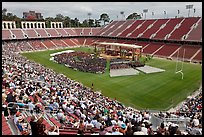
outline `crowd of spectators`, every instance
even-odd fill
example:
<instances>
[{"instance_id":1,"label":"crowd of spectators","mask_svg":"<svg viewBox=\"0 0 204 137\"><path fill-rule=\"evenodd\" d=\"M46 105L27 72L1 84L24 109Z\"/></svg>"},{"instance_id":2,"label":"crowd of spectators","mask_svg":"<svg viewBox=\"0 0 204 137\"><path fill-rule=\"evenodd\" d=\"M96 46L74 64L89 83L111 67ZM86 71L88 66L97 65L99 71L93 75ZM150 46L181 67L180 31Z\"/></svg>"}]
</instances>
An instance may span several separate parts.
<instances>
[{"instance_id":1,"label":"crowd of spectators","mask_svg":"<svg viewBox=\"0 0 204 137\"><path fill-rule=\"evenodd\" d=\"M110 69L121 69L132 68L136 69L136 67L142 67L146 64L139 62L141 61L132 61L125 59L118 58L114 59L111 59L110 62Z\"/></svg>"},{"instance_id":2,"label":"crowd of spectators","mask_svg":"<svg viewBox=\"0 0 204 137\"><path fill-rule=\"evenodd\" d=\"M41 65L34 62L28 60L24 57L17 53L12 52L8 50L10 48L4 47L2 53L2 95L3 93L2 102L4 104L11 102L23 102L18 105L17 103L18 107L24 107L30 103L36 107L30 107L31 110L34 110L38 113L42 113L42 109L39 110L39 104L42 106L50 106L50 108L57 110L57 114L60 122L63 124L68 122L72 127L78 127L81 125L86 125L82 127L85 128L89 126L97 128L101 130L100 134L115 134L126 134L126 131L124 131L124 127L128 127L127 134L139 132L141 124L146 124L146 126L150 131L151 125L150 127L149 116L145 115L149 112L142 112L135 110L132 108L126 107L119 102L115 100L110 99L97 92L92 91L90 88L84 86L80 83L70 79L60 74L58 74L51 70L46 68ZM71 114L75 115L78 119L70 120L67 114ZM15 115L16 112L12 114L10 112L9 115ZM16 105L12 105L8 107L13 107ZM42 98L41 102L38 97ZM29 99L33 97L33 100Z\"/></svg>"},{"instance_id":3,"label":"crowd of spectators","mask_svg":"<svg viewBox=\"0 0 204 137\"><path fill-rule=\"evenodd\" d=\"M9 45L4 45L2 52L2 107L4 112L4 116L8 119L12 116L19 117L20 115L17 110L17 108L28 108L32 114L33 110L37 113L43 113L46 106L52 111L56 111L58 119L62 125L68 125L73 128L78 128L78 135L84 134L84 130L88 128L93 129L94 128L99 130L99 135L137 135L174 134L182 134L176 124L171 124L167 130L162 124L158 127L157 131L153 131L152 126L153 123L149 122L151 117L149 111L139 111L130 107L126 107L116 100L103 96L101 93L92 91L91 88L85 86L81 83L70 79L61 74L59 74L37 63L28 60L21 55L10 50ZM50 129L46 129L42 123L43 119L41 118L31 120L30 125L23 124L25 117L15 118L16 126L20 125L19 128L22 131L35 127L33 133L28 134L32 134L36 133L41 135L48 134L59 134L58 128L54 127ZM188 107L188 109L195 108L199 108L194 106L197 99L202 100L202 93L200 97L196 98ZM7 104L15 101L15 105L11 104L7 106ZM192 121L196 127L196 120L192 120ZM92 131L92 135L96 134L92 129ZM23 121L22 123L18 122L19 119ZM203 107L199 107L201 112L202 108ZM57 130L57 133L52 133ZM83 56L79 60L84 58ZM86 54L85 58L87 58Z\"/></svg>"},{"instance_id":4,"label":"crowd of spectators","mask_svg":"<svg viewBox=\"0 0 204 137\"><path fill-rule=\"evenodd\" d=\"M72 52L68 53L64 53L60 54L54 56L54 60L59 63L61 64L65 64L65 65L74 69L79 70L84 72L99 73L103 73L105 72L106 64L106 59L101 58L97 57L94 56L94 55L83 52Z\"/></svg>"},{"instance_id":5,"label":"crowd of spectators","mask_svg":"<svg viewBox=\"0 0 204 137\"><path fill-rule=\"evenodd\" d=\"M6 45L7 47L7 49L8 47L10 51L16 52L29 51L33 51L33 48L26 42L28 41L17 41L13 42L3 42L2 46Z\"/></svg>"},{"instance_id":6,"label":"crowd of spectators","mask_svg":"<svg viewBox=\"0 0 204 137\"><path fill-rule=\"evenodd\" d=\"M118 63L122 63L129 62L131 61L127 59L117 58L111 58L110 60L110 64Z\"/></svg>"},{"instance_id":7,"label":"crowd of spectators","mask_svg":"<svg viewBox=\"0 0 204 137\"><path fill-rule=\"evenodd\" d=\"M136 61L132 62L129 62L128 65L129 65L133 68L140 67L142 67L146 64L139 62L141 61Z\"/></svg>"},{"instance_id":8,"label":"crowd of spectators","mask_svg":"<svg viewBox=\"0 0 204 137\"><path fill-rule=\"evenodd\" d=\"M182 102L182 104L178 109L173 112L161 112L155 115L158 117L162 119L176 119L179 121L183 121L183 122L187 121L186 124L186 134L191 135L202 135L202 91L200 91L199 94L194 97L191 97L186 100L187 101ZM173 124L176 128L177 127L179 126L177 124ZM172 124L172 123L168 124L167 125L166 123L167 129L169 125Z\"/></svg>"}]
</instances>

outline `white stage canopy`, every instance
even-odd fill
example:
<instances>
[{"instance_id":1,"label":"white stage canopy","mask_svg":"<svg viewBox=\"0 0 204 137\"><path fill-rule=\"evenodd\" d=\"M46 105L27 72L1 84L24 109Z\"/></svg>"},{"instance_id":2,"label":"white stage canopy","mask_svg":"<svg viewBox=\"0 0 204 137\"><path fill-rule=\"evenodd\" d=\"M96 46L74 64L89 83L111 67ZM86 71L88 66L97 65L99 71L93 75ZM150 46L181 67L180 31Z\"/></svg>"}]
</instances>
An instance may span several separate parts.
<instances>
[{"instance_id":1,"label":"white stage canopy","mask_svg":"<svg viewBox=\"0 0 204 137\"><path fill-rule=\"evenodd\" d=\"M135 49L142 48L142 46L130 44L118 43L111 43L101 42L97 42L94 44L107 45L118 46L125 47L134 48Z\"/></svg>"}]
</instances>

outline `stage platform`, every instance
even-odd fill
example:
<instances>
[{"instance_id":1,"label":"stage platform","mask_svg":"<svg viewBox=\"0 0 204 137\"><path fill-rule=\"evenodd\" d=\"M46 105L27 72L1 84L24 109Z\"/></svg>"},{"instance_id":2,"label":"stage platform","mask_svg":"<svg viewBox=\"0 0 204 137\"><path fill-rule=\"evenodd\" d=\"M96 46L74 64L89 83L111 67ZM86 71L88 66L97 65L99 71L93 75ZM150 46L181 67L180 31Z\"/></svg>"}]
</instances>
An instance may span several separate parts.
<instances>
[{"instance_id":1,"label":"stage platform","mask_svg":"<svg viewBox=\"0 0 204 137\"><path fill-rule=\"evenodd\" d=\"M160 72L164 72L165 70L158 68L153 67L145 65L144 67L137 67L136 69L145 73L145 74L154 73Z\"/></svg>"},{"instance_id":2,"label":"stage platform","mask_svg":"<svg viewBox=\"0 0 204 137\"><path fill-rule=\"evenodd\" d=\"M128 68L126 69L111 69L110 72L110 77L125 76L135 75L139 75L139 71L132 68Z\"/></svg>"}]
</instances>

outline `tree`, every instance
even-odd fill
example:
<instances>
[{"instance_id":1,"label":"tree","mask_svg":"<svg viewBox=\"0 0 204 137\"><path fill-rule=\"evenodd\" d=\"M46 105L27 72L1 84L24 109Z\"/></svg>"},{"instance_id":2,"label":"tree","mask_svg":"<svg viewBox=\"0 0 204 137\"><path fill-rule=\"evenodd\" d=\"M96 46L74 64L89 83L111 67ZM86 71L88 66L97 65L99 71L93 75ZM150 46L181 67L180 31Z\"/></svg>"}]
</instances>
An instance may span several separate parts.
<instances>
[{"instance_id":1,"label":"tree","mask_svg":"<svg viewBox=\"0 0 204 137\"><path fill-rule=\"evenodd\" d=\"M109 16L107 15L109 14L104 13L100 15L100 21L101 19L104 23L105 26L105 22L109 22L110 20Z\"/></svg>"},{"instance_id":2,"label":"tree","mask_svg":"<svg viewBox=\"0 0 204 137\"><path fill-rule=\"evenodd\" d=\"M135 19L133 20L140 19L141 19L141 15L140 15L136 13L133 13L129 15L126 19L126 20L131 19Z\"/></svg>"},{"instance_id":3,"label":"tree","mask_svg":"<svg viewBox=\"0 0 204 137\"><path fill-rule=\"evenodd\" d=\"M62 22L64 20L64 16L61 14L57 14L55 18L55 22L56 21Z\"/></svg>"},{"instance_id":4,"label":"tree","mask_svg":"<svg viewBox=\"0 0 204 137\"><path fill-rule=\"evenodd\" d=\"M71 27L77 27L81 26L81 25L78 18L74 18L76 19L71 19Z\"/></svg>"},{"instance_id":5,"label":"tree","mask_svg":"<svg viewBox=\"0 0 204 137\"><path fill-rule=\"evenodd\" d=\"M16 21L16 27L19 28L21 27L21 18L20 18L15 15L13 16L15 23Z\"/></svg>"},{"instance_id":6,"label":"tree","mask_svg":"<svg viewBox=\"0 0 204 137\"><path fill-rule=\"evenodd\" d=\"M89 19L89 27L93 27L94 25L94 19Z\"/></svg>"},{"instance_id":7,"label":"tree","mask_svg":"<svg viewBox=\"0 0 204 137\"><path fill-rule=\"evenodd\" d=\"M95 19L95 27L100 27L100 20Z\"/></svg>"},{"instance_id":8,"label":"tree","mask_svg":"<svg viewBox=\"0 0 204 137\"><path fill-rule=\"evenodd\" d=\"M88 27L89 25L87 24L89 24L87 19L85 19L82 23L82 27Z\"/></svg>"},{"instance_id":9,"label":"tree","mask_svg":"<svg viewBox=\"0 0 204 137\"><path fill-rule=\"evenodd\" d=\"M5 16L7 12L7 10L8 9L4 8L2 10L2 16Z\"/></svg>"},{"instance_id":10,"label":"tree","mask_svg":"<svg viewBox=\"0 0 204 137\"><path fill-rule=\"evenodd\" d=\"M7 9L5 8L3 9L2 10L2 20L7 20Z\"/></svg>"},{"instance_id":11,"label":"tree","mask_svg":"<svg viewBox=\"0 0 204 137\"><path fill-rule=\"evenodd\" d=\"M52 17L48 17L46 18L45 19L46 27L51 28L51 22L56 20Z\"/></svg>"},{"instance_id":12,"label":"tree","mask_svg":"<svg viewBox=\"0 0 204 137\"><path fill-rule=\"evenodd\" d=\"M63 27L71 27L71 21L70 17L66 16L65 15L63 22Z\"/></svg>"}]
</instances>

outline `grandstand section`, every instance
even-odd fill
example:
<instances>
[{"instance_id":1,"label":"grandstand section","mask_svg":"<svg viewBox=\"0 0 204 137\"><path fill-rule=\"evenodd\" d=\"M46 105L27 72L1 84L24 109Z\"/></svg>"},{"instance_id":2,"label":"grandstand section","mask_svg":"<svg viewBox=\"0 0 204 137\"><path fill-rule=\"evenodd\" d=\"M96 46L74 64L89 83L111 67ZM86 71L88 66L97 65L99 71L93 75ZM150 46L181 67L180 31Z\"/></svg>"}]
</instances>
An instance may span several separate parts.
<instances>
[{"instance_id":1,"label":"grandstand section","mask_svg":"<svg viewBox=\"0 0 204 137\"><path fill-rule=\"evenodd\" d=\"M184 59L188 60L189 61L194 54L199 50L202 48L196 46L190 45L191 46L187 45L183 45L179 50L179 51L176 52L174 52L176 53L172 55L172 59L173 57L176 58L178 54L179 59L180 58L183 58L184 55ZM184 52L185 49L185 54ZM178 52L179 52L179 56L178 53Z\"/></svg>"},{"instance_id":2,"label":"grandstand section","mask_svg":"<svg viewBox=\"0 0 204 137\"><path fill-rule=\"evenodd\" d=\"M156 55L160 57L168 57L178 49L180 48L180 45L174 44L164 44L162 48L158 50L155 54Z\"/></svg>"},{"instance_id":3,"label":"grandstand section","mask_svg":"<svg viewBox=\"0 0 204 137\"><path fill-rule=\"evenodd\" d=\"M44 45L46 45L44 46L50 49L57 48L56 44L54 43L50 40L43 40L42 43Z\"/></svg>"},{"instance_id":4,"label":"grandstand section","mask_svg":"<svg viewBox=\"0 0 204 137\"><path fill-rule=\"evenodd\" d=\"M64 29L68 35L69 36L77 36L76 30L75 32L72 28L64 28Z\"/></svg>"},{"instance_id":5,"label":"grandstand section","mask_svg":"<svg viewBox=\"0 0 204 137\"><path fill-rule=\"evenodd\" d=\"M12 39L12 33L9 29L6 29L2 30L2 40Z\"/></svg>"},{"instance_id":6,"label":"grandstand section","mask_svg":"<svg viewBox=\"0 0 204 137\"><path fill-rule=\"evenodd\" d=\"M23 29L13 29L11 30L12 34L12 38L15 39L25 39L26 37L22 30Z\"/></svg>"},{"instance_id":7,"label":"grandstand section","mask_svg":"<svg viewBox=\"0 0 204 137\"><path fill-rule=\"evenodd\" d=\"M133 38L138 37L146 30L147 30L150 25L153 25L156 20L144 20L142 24L139 24L139 26L137 26L135 30L131 33L132 34L127 37L132 37Z\"/></svg>"},{"instance_id":8,"label":"grandstand section","mask_svg":"<svg viewBox=\"0 0 204 137\"><path fill-rule=\"evenodd\" d=\"M133 31L138 28L138 26L144 22L144 20L136 20L132 25L122 32L119 36L120 37L127 37L133 33L131 32L135 32Z\"/></svg>"},{"instance_id":9,"label":"grandstand section","mask_svg":"<svg viewBox=\"0 0 204 137\"><path fill-rule=\"evenodd\" d=\"M180 18L176 19L168 19L170 20L166 22L162 27L163 28L159 30L153 38L156 39L166 39L166 36L171 33L178 24L183 20L185 20L183 18Z\"/></svg>"},{"instance_id":10,"label":"grandstand section","mask_svg":"<svg viewBox=\"0 0 204 137\"><path fill-rule=\"evenodd\" d=\"M60 36L64 36L62 37L68 36L66 31L62 28L56 28L56 30Z\"/></svg>"},{"instance_id":11,"label":"grandstand section","mask_svg":"<svg viewBox=\"0 0 204 137\"><path fill-rule=\"evenodd\" d=\"M181 21L183 22L179 22L181 23L175 28L174 28L173 32L170 33L167 39L179 40L183 40L185 35L186 34L190 31L191 27L201 18L199 17L193 17L189 18L183 18L185 19ZM184 24L186 25L181 25Z\"/></svg>"},{"instance_id":12,"label":"grandstand section","mask_svg":"<svg viewBox=\"0 0 204 137\"><path fill-rule=\"evenodd\" d=\"M191 27L191 31L188 33L186 37L188 37L184 40L189 41L202 41L202 18L200 18L197 23L193 26Z\"/></svg>"},{"instance_id":13,"label":"grandstand section","mask_svg":"<svg viewBox=\"0 0 204 137\"><path fill-rule=\"evenodd\" d=\"M23 29L23 31L26 35L27 33L28 38L34 38L38 37L36 32L35 29Z\"/></svg>"},{"instance_id":14,"label":"grandstand section","mask_svg":"<svg viewBox=\"0 0 204 137\"><path fill-rule=\"evenodd\" d=\"M45 31L49 34L50 34L51 37L59 37L59 35L56 30L57 29L46 28Z\"/></svg>"},{"instance_id":15,"label":"grandstand section","mask_svg":"<svg viewBox=\"0 0 204 137\"><path fill-rule=\"evenodd\" d=\"M67 44L60 39L52 39L52 41L54 44L55 45L58 47L67 47Z\"/></svg>"},{"instance_id":16,"label":"grandstand section","mask_svg":"<svg viewBox=\"0 0 204 137\"><path fill-rule=\"evenodd\" d=\"M145 38L151 38L153 35L154 34L160 29L162 25L166 23L168 20L169 19L159 19L153 24L152 24L150 28L148 28L145 32L144 31L140 37Z\"/></svg>"},{"instance_id":17,"label":"grandstand section","mask_svg":"<svg viewBox=\"0 0 204 137\"><path fill-rule=\"evenodd\" d=\"M46 29L35 29L38 34L39 37L45 38L51 36L49 35L48 34L45 30Z\"/></svg>"},{"instance_id":18,"label":"grandstand section","mask_svg":"<svg viewBox=\"0 0 204 137\"><path fill-rule=\"evenodd\" d=\"M28 44L32 46L33 49L37 50L41 50L48 49L41 41L37 40L32 40L34 41L28 41Z\"/></svg>"}]
</instances>

